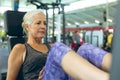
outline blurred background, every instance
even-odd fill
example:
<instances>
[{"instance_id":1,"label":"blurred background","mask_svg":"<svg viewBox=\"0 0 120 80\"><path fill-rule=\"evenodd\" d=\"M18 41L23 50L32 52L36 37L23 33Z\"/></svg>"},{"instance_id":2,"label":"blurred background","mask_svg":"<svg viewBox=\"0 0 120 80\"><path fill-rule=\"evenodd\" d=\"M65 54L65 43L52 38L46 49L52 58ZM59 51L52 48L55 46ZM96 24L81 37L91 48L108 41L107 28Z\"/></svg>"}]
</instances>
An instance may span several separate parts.
<instances>
[{"instance_id":1,"label":"blurred background","mask_svg":"<svg viewBox=\"0 0 120 80\"><path fill-rule=\"evenodd\" d=\"M7 70L7 62L10 50L9 38L9 36L7 32L6 31L6 25L5 12L9 10L10 11L22 12L26 12L35 9L42 9L45 11L47 20L47 26L48 32L47 30L47 35L43 41L44 42L57 42L55 41L63 42L74 50L75 50L76 46L75 43L77 42L77 38L79 38L80 44L81 45L87 42L104 49L110 52L111 51L111 47L112 39L111 35L114 33L114 29L115 25L114 21L117 4L117 0L0 0L0 78L3 79L4 77L4 72L8 71ZM15 22L11 17L11 21L14 23ZM108 39L109 34L110 36ZM108 43L109 41L110 43L110 44Z\"/></svg>"}]
</instances>

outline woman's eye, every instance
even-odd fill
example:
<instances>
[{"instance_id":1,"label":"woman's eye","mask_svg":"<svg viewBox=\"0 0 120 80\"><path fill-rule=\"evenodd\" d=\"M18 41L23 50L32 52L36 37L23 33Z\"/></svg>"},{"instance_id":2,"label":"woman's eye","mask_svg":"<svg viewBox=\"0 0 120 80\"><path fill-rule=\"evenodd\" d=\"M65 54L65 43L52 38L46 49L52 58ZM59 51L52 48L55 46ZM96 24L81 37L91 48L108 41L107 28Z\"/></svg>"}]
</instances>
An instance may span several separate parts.
<instances>
[{"instance_id":1,"label":"woman's eye","mask_svg":"<svg viewBox=\"0 0 120 80\"><path fill-rule=\"evenodd\" d=\"M41 22L36 23L39 24L41 24Z\"/></svg>"},{"instance_id":2,"label":"woman's eye","mask_svg":"<svg viewBox=\"0 0 120 80\"><path fill-rule=\"evenodd\" d=\"M42 25L42 22L37 22L36 24L40 25L41 23ZM45 25L48 23L44 22L43 23Z\"/></svg>"},{"instance_id":3,"label":"woman's eye","mask_svg":"<svg viewBox=\"0 0 120 80\"><path fill-rule=\"evenodd\" d=\"M44 21L44 25L47 25L46 21L45 23Z\"/></svg>"}]
</instances>

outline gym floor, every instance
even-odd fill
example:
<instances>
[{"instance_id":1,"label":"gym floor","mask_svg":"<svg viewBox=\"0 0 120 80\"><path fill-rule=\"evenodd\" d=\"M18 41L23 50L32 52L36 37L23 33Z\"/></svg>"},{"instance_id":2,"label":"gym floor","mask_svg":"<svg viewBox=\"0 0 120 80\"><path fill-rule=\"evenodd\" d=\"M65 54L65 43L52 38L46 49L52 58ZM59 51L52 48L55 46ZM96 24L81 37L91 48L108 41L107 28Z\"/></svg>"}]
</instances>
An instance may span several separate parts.
<instances>
[{"instance_id":1,"label":"gym floor","mask_svg":"<svg viewBox=\"0 0 120 80\"><path fill-rule=\"evenodd\" d=\"M7 63L9 54L8 50L8 46L6 45L1 45L0 43L0 80L2 79L2 73L6 72L7 70Z\"/></svg>"}]
</instances>

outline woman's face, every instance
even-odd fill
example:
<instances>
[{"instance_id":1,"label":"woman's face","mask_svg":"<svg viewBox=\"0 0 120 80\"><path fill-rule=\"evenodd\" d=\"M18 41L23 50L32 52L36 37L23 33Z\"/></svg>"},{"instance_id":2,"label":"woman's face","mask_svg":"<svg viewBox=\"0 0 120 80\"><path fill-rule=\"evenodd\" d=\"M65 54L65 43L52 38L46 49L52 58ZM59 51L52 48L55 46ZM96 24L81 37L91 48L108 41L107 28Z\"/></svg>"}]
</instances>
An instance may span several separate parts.
<instances>
[{"instance_id":1,"label":"woman's face","mask_svg":"<svg viewBox=\"0 0 120 80\"><path fill-rule=\"evenodd\" d=\"M46 18L44 14L40 13L36 15L33 17L33 20L31 24L29 25L28 30L28 34L33 36L35 38L43 38L45 36L46 30Z\"/></svg>"}]
</instances>

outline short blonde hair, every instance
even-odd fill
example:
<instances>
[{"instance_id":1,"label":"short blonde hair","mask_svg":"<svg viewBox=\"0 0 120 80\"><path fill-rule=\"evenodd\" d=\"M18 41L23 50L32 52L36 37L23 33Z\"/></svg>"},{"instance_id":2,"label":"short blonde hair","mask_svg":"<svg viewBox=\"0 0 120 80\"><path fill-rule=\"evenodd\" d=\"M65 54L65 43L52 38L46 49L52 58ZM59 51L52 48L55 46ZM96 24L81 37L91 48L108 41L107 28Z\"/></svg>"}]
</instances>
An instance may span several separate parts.
<instances>
[{"instance_id":1,"label":"short blonde hair","mask_svg":"<svg viewBox=\"0 0 120 80\"><path fill-rule=\"evenodd\" d=\"M32 22L34 16L40 13L44 15L45 15L43 10L37 9L35 10L33 10L26 13L23 18L22 26L25 33L27 34L26 25L28 24L29 26Z\"/></svg>"}]
</instances>

